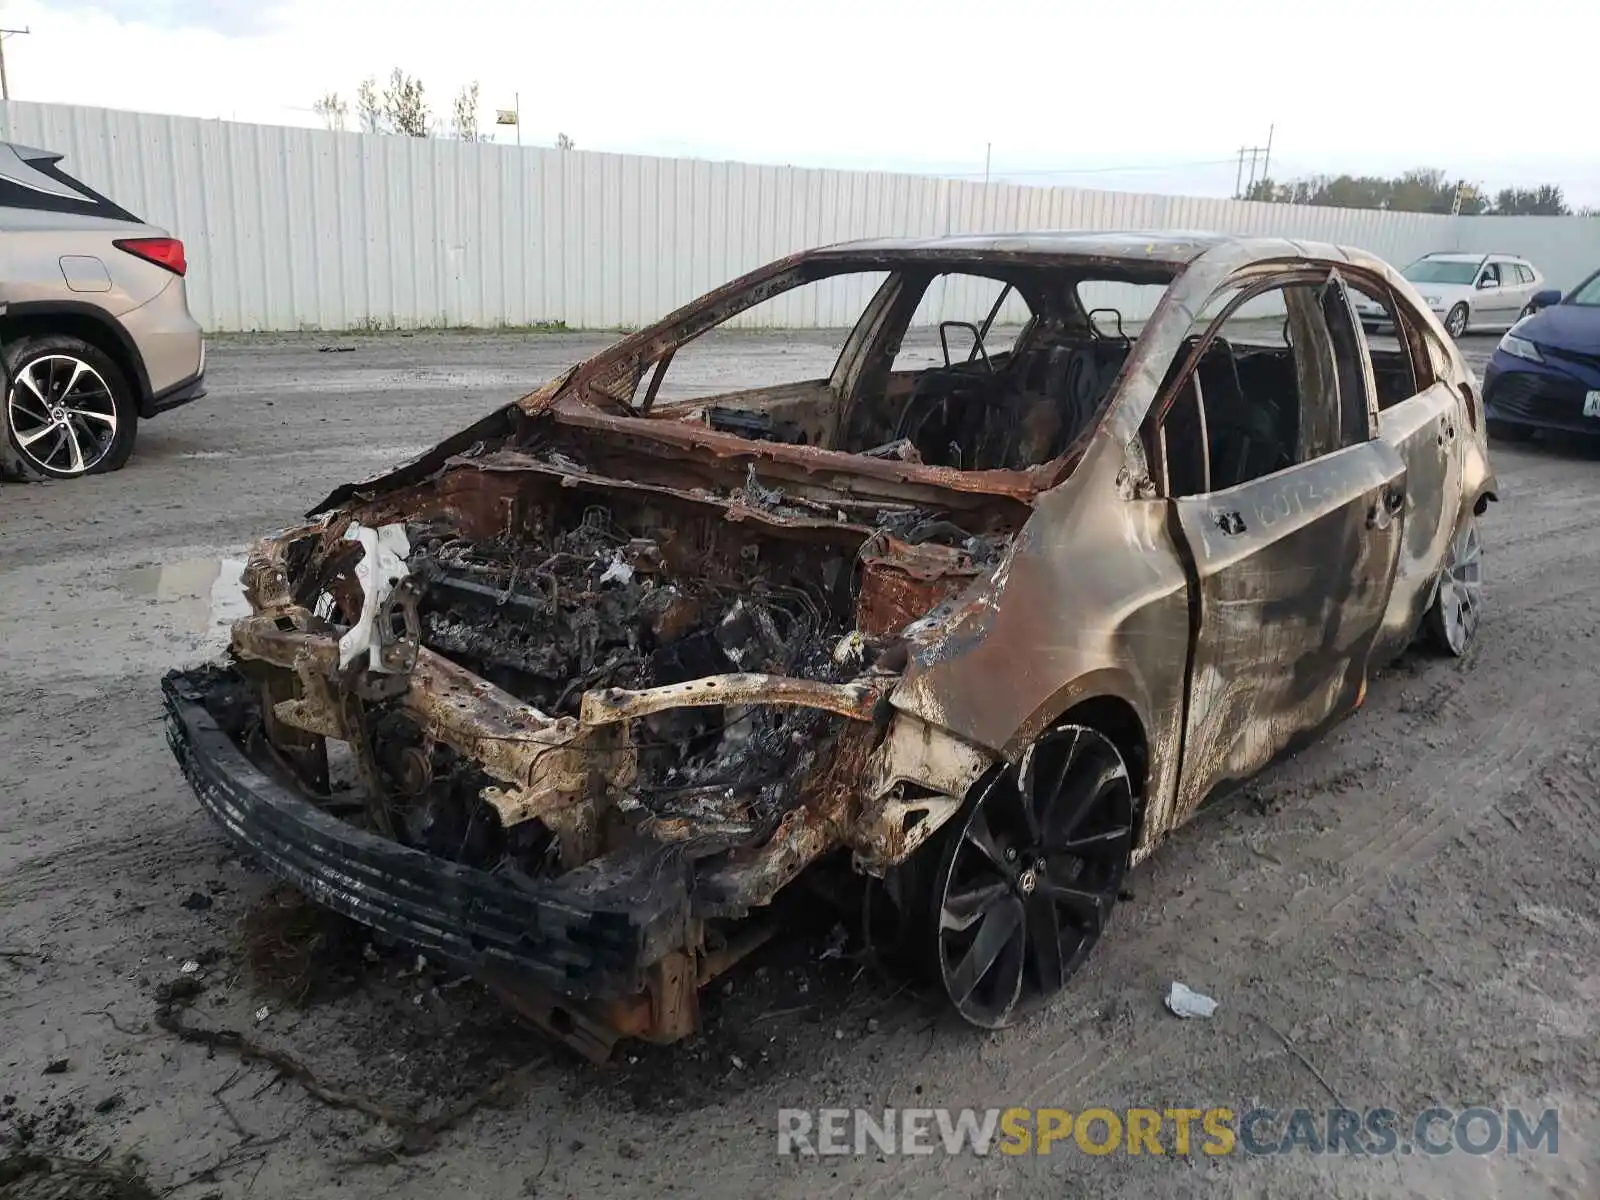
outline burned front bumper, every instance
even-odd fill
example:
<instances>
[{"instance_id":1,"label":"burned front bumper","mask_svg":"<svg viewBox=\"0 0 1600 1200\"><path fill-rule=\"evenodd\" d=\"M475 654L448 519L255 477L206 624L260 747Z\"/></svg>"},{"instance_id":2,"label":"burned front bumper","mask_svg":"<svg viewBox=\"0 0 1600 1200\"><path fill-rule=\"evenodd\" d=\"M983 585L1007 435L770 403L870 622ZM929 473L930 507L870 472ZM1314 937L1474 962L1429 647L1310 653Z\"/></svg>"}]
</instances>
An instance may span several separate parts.
<instances>
[{"instance_id":1,"label":"burned front bumper","mask_svg":"<svg viewBox=\"0 0 1600 1200\"><path fill-rule=\"evenodd\" d=\"M901 863L950 817L994 757L891 701L899 670L867 662L861 634L843 637L829 661L854 676L842 681L752 672L712 674L633 690L609 685L582 691L577 715L550 715L423 643L409 581L370 603L348 602L358 622L337 627L288 595L279 538L253 557L245 575L253 613L233 625L230 663L169 674L164 685L170 746L199 800L233 844L323 905L475 975L524 1013L598 1059L620 1035L673 1041L697 1027L696 990L772 933L778 922L758 917L812 862L848 850L858 871L880 876ZM715 782L663 789L640 779L640 758L663 744L656 717L699 708L733 711L796 709L822 715L786 736L805 749L773 805L758 791ZM483 819L491 841L472 849L464 837L432 838L427 796ZM329 744L342 742L358 770L359 789L342 793L330 787ZM364 552L388 575L405 573L384 561L382 533ZM433 787L433 763L457 782ZM389 723L386 736L374 732L373 713ZM366 637L357 654L346 654L355 633Z\"/></svg>"},{"instance_id":2,"label":"burned front bumper","mask_svg":"<svg viewBox=\"0 0 1600 1200\"><path fill-rule=\"evenodd\" d=\"M552 879L525 883L451 862L366 831L328 813L257 766L221 727L209 707L229 685L227 672L210 668L168 674L163 681L168 743L199 801L234 845L329 908L478 975L512 984L533 983L568 997L599 1000L627 998L642 991L647 968L683 942L689 907L688 868L677 846L653 844L630 847Z\"/></svg>"}]
</instances>

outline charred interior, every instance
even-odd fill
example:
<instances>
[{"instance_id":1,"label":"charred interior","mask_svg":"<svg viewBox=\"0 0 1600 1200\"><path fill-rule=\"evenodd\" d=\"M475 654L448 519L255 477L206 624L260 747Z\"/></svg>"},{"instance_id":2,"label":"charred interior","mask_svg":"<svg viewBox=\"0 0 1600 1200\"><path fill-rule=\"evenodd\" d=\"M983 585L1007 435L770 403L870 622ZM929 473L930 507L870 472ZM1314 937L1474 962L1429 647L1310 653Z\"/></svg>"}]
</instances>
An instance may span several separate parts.
<instances>
[{"instance_id":1,"label":"charred interior","mask_svg":"<svg viewBox=\"0 0 1600 1200\"><path fill-rule=\"evenodd\" d=\"M1171 273L1098 266L1075 272L1010 264L914 266L890 276L866 310L830 379L715 397L702 403L657 405L663 379L671 380L675 355L690 338L634 363L630 375L596 381L595 390L642 413L697 423L746 439L823 448L855 455L965 471L1018 471L1060 459L1091 431L1132 348L1129 324L1114 303L1132 285L1164 284ZM938 365L907 371L896 359L914 320L937 331ZM969 310L959 302L931 304L953 277L977 285L983 305ZM841 273L839 264L813 264L788 283L796 286ZM935 319L954 309L963 319Z\"/></svg>"}]
</instances>

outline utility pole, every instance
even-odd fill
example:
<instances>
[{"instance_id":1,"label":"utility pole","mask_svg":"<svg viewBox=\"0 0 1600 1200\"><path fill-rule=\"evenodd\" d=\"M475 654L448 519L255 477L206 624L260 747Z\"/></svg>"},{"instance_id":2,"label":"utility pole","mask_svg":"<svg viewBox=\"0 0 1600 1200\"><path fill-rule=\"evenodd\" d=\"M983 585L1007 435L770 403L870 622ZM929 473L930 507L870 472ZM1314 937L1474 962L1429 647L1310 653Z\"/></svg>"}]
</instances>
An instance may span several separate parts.
<instances>
[{"instance_id":1,"label":"utility pole","mask_svg":"<svg viewBox=\"0 0 1600 1200\"><path fill-rule=\"evenodd\" d=\"M990 170L992 143L986 142L985 165L983 181L986 187L990 178Z\"/></svg>"},{"instance_id":2,"label":"utility pole","mask_svg":"<svg viewBox=\"0 0 1600 1200\"><path fill-rule=\"evenodd\" d=\"M1267 177L1266 167L1269 163L1274 126L1269 125L1269 135L1266 146L1240 146L1238 165L1236 172L1236 186L1235 199L1243 199L1252 188L1257 178L1257 155L1263 155L1261 177L1264 181ZM1250 157L1250 169L1248 179L1241 190L1241 181L1244 177L1244 156L1248 153Z\"/></svg>"},{"instance_id":3,"label":"utility pole","mask_svg":"<svg viewBox=\"0 0 1600 1200\"><path fill-rule=\"evenodd\" d=\"M31 33L31 28L18 29L0 29L0 100L10 100L9 88L4 59L4 40L6 36L15 35L25 35Z\"/></svg>"}]
</instances>

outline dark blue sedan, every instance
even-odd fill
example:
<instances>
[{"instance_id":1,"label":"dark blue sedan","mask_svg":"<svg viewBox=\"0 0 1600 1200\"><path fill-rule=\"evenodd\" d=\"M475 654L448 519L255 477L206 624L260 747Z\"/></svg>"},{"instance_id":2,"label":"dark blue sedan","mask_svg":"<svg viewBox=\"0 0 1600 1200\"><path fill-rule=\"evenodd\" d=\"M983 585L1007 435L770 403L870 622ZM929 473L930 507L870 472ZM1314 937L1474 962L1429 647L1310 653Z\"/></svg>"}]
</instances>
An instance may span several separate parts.
<instances>
[{"instance_id":1,"label":"dark blue sedan","mask_svg":"<svg viewBox=\"0 0 1600 1200\"><path fill-rule=\"evenodd\" d=\"M1556 293L1539 293L1533 303L1549 302L1505 333L1485 372L1483 388L1484 408L1490 434L1508 440L1526 439L1538 430L1600 435L1600 271L1596 271L1563 299Z\"/></svg>"}]
</instances>

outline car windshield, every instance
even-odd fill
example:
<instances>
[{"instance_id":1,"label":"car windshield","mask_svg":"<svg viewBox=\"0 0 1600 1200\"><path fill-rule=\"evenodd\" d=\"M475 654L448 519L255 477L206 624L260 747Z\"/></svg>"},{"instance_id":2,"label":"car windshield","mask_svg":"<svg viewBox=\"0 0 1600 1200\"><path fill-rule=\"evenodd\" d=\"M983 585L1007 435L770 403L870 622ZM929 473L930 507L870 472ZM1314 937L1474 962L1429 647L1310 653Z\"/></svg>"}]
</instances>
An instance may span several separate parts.
<instances>
[{"instance_id":1,"label":"car windshield","mask_svg":"<svg viewBox=\"0 0 1600 1200\"><path fill-rule=\"evenodd\" d=\"M964 471L1022 470L1060 459L1099 423L1136 338L1170 285L1143 263L1120 268L1074 263L989 261L979 256L965 263L908 258L886 273L882 259L809 263L697 306L651 335L659 349L622 363L627 372L606 381L606 396L641 415L701 423L737 436ZM730 369L727 351L731 329L815 328L777 353L747 353Z\"/></svg>"},{"instance_id":2,"label":"car windshield","mask_svg":"<svg viewBox=\"0 0 1600 1200\"><path fill-rule=\"evenodd\" d=\"M1402 272L1405 278L1414 283L1471 284L1475 279L1479 266L1478 261L1440 260L1423 259L1410 265Z\"/></svg>"},{"instance_id":3,"label":"car windshield","mask_svg":"<svg viewBox=\"0 0 1600 1200\"><path fill-rule=\"evenodd\" d=\"M1596 272L1571 292L1565 300L1567 304L1572 305L1600 307L1600 272Z\"/></svg>"}]
</instances>

